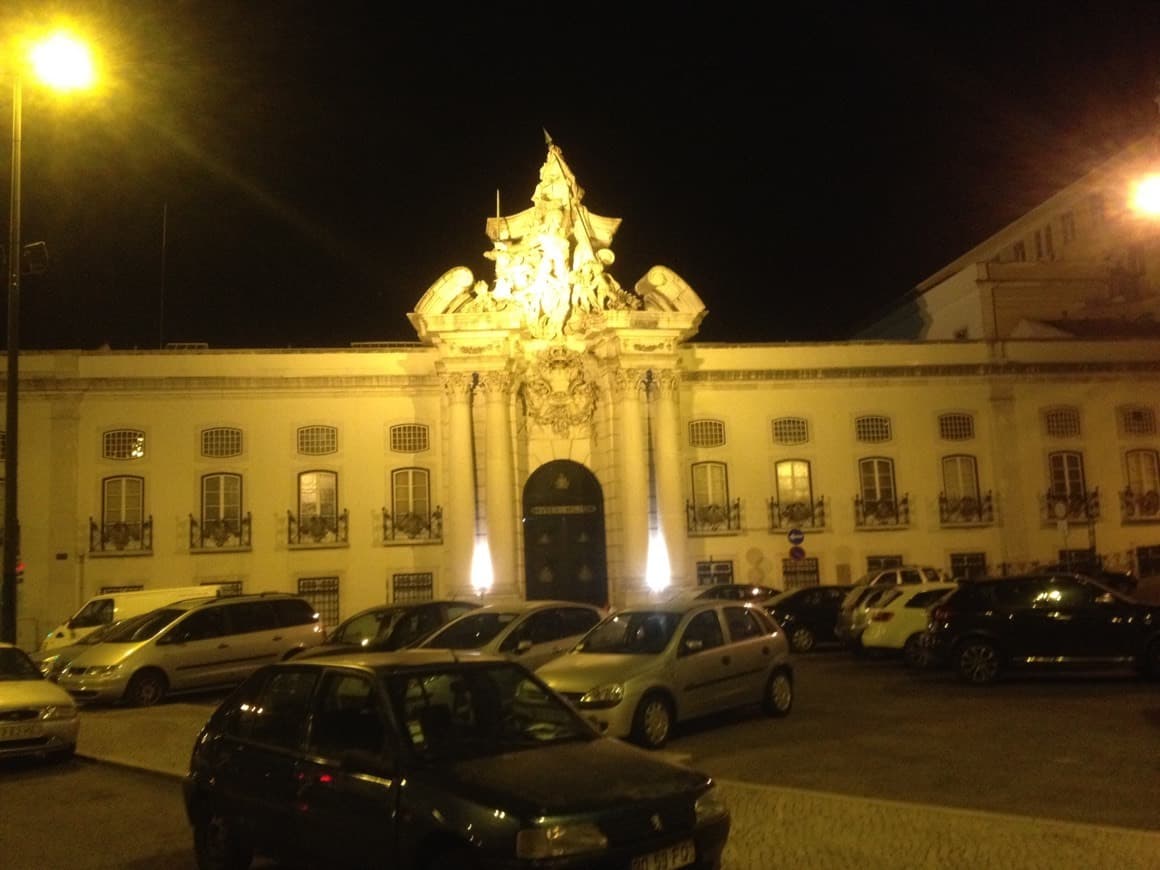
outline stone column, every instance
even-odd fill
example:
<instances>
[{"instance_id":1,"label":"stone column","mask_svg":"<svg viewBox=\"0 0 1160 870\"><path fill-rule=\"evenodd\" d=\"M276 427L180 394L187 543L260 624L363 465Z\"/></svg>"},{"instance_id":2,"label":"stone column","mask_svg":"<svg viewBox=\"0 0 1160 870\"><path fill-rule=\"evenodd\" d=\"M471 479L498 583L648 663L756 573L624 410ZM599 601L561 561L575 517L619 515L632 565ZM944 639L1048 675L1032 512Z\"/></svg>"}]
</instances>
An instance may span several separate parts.
<instances>
[{"instance_id":1,"label":"stone column","mask_svg":"<svg viewBox=\"0 0 1160 870\"><path fill-rule=\"evenodd\" d=\"M443 535L447 556L446 563L447 575L443 580L443 594L471 594L470 573L475 529L475 489L471 400L473 377L471 373L444 374L441 380L448 402L448 433L444 445L444 473L446 477L447 504L443 506Z\"/></svg>"},{"instance_id":2,"label":"stone column","mask_svg":"<svg viewBox=\"0 0 1160 870\"><path fill-rule=\"evenodd\" d=\"M665 541L674 585L683 585L688 576L687 553L687 531L686 512L682 492L681 436L679 398L680 378L674 370L654 371L654 383L656 387L656 412L653 423L653 453L656 478L656 498L659 526Z\"/></svg>"},{"instance_id":3,"label":"stone column","mask_svg":"<svg viewBox=\"0 0 1160 870\"><path fill-rule=\"evenodd\" d=\"M480 383L484 390L486 402L486 464L487 534L494 574L493 592L517 593L521 586L516 575L516 543L515 520L520 500L515 486L510 424L512 375L507 372L495 371L480 374Z\"/></svg>"},{"instance_id":4,"label":"stone column","mask_svg":"<svg viewBox=\"0 0 1160 870\"><path fill-rule=\"evenodd\" d=\"M617 453L621 480L619 505L620 519L623 532L623 544L620 583L622 597L640 594L645 588L645 574L647 565L649 513L648 467L643 417L646 371L633 369L619 369L614 372L613 387L616 396L617 413L614 449Z\"/></svg>"}]
</instances>

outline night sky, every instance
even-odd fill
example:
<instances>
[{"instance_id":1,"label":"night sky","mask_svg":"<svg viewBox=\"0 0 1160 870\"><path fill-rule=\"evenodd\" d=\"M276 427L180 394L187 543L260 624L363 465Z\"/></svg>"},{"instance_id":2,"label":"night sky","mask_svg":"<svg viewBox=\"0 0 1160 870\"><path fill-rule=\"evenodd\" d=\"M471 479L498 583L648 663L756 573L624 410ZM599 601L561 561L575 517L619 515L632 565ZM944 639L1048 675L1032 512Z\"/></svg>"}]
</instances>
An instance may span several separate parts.
<instances>
[{"instance_id":1,"label":"night sky","mask_svg":"<svg viewBox=\"0 0 1160 870\"><path fill-rule=\"evenodd\" d=\"M353 341L414 341L406 313L447 269L464 264L480 278L493 278L484 227L499 192L505 214L526 208L546 153L546 129L576 175L592 212L623 218L611 273L629 288L655 263L673 268L700 294L709 311L697 341L805 341L845 339L874 312L1135 138L1160 130L1155 98L1160 70L1160 4L1143 2L935 3L683 4L469 4L426 4L402 13L380 0L96 0L56 5L98 36L105 75L101 91L67 101L27 86L24 101L24 240L48 243L50 270L23 280L22 345L27 348L155 348L169 341L204 341L215 347L342 347ZM10 80L0 63L4 196L7 203ZM46 11L42 0L0 13L5 31Z\"/></svg>"}]
</instances>

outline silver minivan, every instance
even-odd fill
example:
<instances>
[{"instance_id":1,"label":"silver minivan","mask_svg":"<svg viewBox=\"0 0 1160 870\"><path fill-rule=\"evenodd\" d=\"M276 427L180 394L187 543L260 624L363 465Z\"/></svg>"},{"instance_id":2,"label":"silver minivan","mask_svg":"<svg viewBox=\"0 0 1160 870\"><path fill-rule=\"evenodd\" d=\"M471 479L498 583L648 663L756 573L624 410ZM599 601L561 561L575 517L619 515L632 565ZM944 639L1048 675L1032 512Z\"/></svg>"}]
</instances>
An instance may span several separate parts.
<instances>
[{"instance_id":1,"label":"silver minivan","mask_svg":"<svg viewBox=\"0 0 1160 870\"><path fill-rule=\"evenodd\" d=\"M263 594L222 598L205 598L180 601L114 625L98 642L72 659L60 674L58 683L79 701L123 701L140 706L153 705L170 693L208 689L238 684L262 665L285 659L303 649L322 643L325 637L318 613L306 599L287 594Z\"/></svg>"}]
</instances>

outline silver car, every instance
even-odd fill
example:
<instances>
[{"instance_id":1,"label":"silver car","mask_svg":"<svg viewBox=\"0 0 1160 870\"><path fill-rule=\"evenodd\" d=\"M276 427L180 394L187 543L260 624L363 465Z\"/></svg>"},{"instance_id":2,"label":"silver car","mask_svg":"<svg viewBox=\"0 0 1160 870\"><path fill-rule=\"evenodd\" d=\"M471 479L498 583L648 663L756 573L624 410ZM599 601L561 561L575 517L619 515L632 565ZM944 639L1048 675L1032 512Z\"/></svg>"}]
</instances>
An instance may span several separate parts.
<instances>
[{"instance_id":1,"label":"silver car","mask_svg":"<svg viewBox=\"0 0 1160 870\"><path fill-rule=\"evenodd\" d=\"M786 716L791 710L794 694L794 678L786 636L762 608L751 603L707 600L678 600L652 606L623 609L607 617L570 652L537 669L537 674L608 736L627 737L648 748L658 748L666 743L674 723L731 708L759 703L770 716Z\"/></svg>"}]
</instances>

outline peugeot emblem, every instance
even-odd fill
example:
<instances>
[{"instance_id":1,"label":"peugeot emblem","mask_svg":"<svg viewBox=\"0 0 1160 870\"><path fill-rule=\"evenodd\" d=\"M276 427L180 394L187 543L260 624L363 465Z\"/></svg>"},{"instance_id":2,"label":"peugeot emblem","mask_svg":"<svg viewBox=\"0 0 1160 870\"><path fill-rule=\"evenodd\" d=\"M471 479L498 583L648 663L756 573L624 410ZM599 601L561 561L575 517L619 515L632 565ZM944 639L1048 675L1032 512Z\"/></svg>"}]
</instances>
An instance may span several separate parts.
<instances>
[{"instance_id":1,"label":"peugeot emblem","mask_svg":"<svg viewBox=\"0 0 1160 870\"><path fill-rule=\"evenodd\" d=\"M660 814L654 814L650 818L650 823L654 831L660 833L664 827Z\"/></svg>"}]
</instances>

